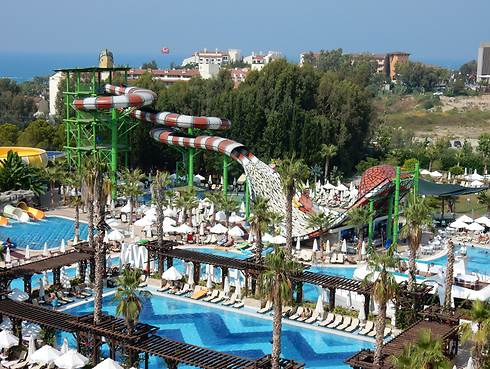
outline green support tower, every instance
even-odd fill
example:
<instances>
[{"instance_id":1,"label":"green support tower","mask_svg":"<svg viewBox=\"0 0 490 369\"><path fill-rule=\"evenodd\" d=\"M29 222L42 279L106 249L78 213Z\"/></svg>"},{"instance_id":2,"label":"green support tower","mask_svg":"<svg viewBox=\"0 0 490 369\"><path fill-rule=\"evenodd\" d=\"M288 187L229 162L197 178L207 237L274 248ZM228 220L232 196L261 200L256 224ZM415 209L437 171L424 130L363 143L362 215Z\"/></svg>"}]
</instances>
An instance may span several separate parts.
<instances>
[{"instance_id":1,"label":"green support tower","mask_svg":"<svg viewBox=\"0 0 490 369\"><path fill-rule=\"evenodd\" d=\"M129 137L129 132L138 124L138 120L131 120L128 116L132 109L126 109L118 111L118 109L85 111L74 110L71 105L75 99L99 96L98 92L101 86L107 83L112 84L113 77L117 74L122 75L125 83L127 83L127 73L130 67L92 67L88 68L58 69L66 76L66 84L63 92L65 96L66 114L65 120L67 137L65 148L70 166L79 167L86 156L98 153L102 159L109 163L111 167L111 179L115 184L118 164L128 167Z\"/></svg>"}]
</instances>

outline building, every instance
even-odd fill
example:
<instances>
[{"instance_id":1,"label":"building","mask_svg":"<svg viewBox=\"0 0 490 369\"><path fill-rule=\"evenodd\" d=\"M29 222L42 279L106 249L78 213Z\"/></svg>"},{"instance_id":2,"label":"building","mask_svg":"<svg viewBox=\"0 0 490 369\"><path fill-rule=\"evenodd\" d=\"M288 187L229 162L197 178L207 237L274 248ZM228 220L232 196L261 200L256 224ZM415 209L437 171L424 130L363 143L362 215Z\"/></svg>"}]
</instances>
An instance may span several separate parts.
<instances>
[{"instance_id":1,"label":"building","mask_svg":"<svg viewBox=\"0 0 490 369\"><path fill-rule=\"evenodd\" d=\"M163 69L130 69L128 72L128 80L133 80L139 78L145 72L149 72L153 73L155 79L159 79L164 81L166 88L174 83L183 81L185 82L189 81L191 77L201 74L199 70L193 70L179 69L175 70Z\"/></svg>"},{"instance_id":2,"label":"building","mask_svg":"<svg viewBox=\"0 0 490 369\"><path fill-rule=\"evenodd\" d=\"M479 45L477 65L477 82L484 81L490 81L490 42L481 42Z\"/></svg>"},{"instance_id":3,"label":"building","mask_svg":"<svg viewBox=\"0 0 490 369\"><path fill-rule=\"evenodd\" d=\"M269 51L267 55L263 55L261 51L257 56L253 51L251 55L244 58L244 62L250 64L252 70L261 70L265 65L271 61L280 59L281 57L281 52L275 51Z\"/></svg>"},{"instance_id":4,"label":"building","mask_svg":"<svg viewBox=\"0 0 490 369\"><path fill-rule=\"evenodd\" d=\"M388 60L389 70L389 76L392 80L395 75L395 68L397 63L404 64L408 64L409 58L410 53L400 52L395 52L386 54Z\"/></svg>"},{"instance_id":5,"label":"building","mask_svg":"<svg viewBox=\"0 0 490 369\"><path fill-rule=\"evenodd\" d=\"M192 57L186 58L182 63L182 67L190 64L198 68L203 65L216 65L220 67L224 65L241 59L241 51L237 49L231 49L227 52L219 51L217 47L214 52L208 51L205 47L203 51L196 52L190 56Z\"/></svg>"}]
</instances>

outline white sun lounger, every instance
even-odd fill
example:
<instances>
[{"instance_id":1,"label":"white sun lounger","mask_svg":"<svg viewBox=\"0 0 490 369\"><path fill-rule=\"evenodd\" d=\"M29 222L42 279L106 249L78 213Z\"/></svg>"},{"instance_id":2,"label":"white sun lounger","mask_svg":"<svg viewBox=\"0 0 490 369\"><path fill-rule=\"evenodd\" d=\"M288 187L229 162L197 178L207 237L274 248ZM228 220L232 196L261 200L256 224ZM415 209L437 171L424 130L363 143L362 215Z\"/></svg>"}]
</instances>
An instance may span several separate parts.
<instances>
[{"instance_id":1,"label":"white sun lounger","mask_svg":"<svg viewBox=\"0 0 490 369\"><path fill-rule=\"evenodd\" d=\"M350 332L352 332L359 327L360 323L360 320L357 318L353 318L351 323L348 327L343 330L346 332L352 333Z\"/></svg>"},{"instance_id":2,"label":"white sun lounger","mask_svg":"<svg viewBox=\"0 0 490 369\"><path fill-rule=\"evenodd\" d=\"M300 306L297 310L296 313L290 316L289 317L290 320L295 320L299 318L304 310L304 308Z\"/></svg>"},{"instance_id":3,"label":"white sun lounger","mask_svg":"<svg viewBox=\"0 0 490 369\"><path fill-rule=\"evenodd\" d=\"M331 323L332 323L335 318L335 315L332 313L328 313L326 319L320 322L319 325L324 327Z\"/></svg>"},{"instance_id":4,"label":"white sun lounger","mask_svg":"<svg viewBox=\"0 0 490 369\"><path fill-rule=\"evenodd\" d=\"M320 319L320 314L322 314L314 310L311 317L305 320L305 323L311 324L317 320Z\"/></svg>"},{"instance_id":5,"label":"white sun lounger","mask_svg":"<svg viewBox=\"0 0 490 369\"><path fill-rule=\"evenodd\" d=\"M262 314L263 314L271 310L273 306L273 302L271 301L267 301L265 306L257 311L257 313Z\"/></svg>"},{"instance_id":6,"label":"white sun lounger","mask_svg":"<svg viewBox=\"0 0 490 369\"><path fill-rule=\"evenodd\" d=\"M341 330L343 330L350 326L350 325L352 321L352 317L348 316L346 316L341 324L336 327L336 329Z\"/></svg>"},{"instance_id":7,"label":"white sun lounger","mask_svg":"<svg viewBox=\"0 0 490 369\"><path fill-rule=\"evenodd\" d=\"M215 289L209 296L203 299L203 301L210 301L216 298L217 296L218 298L219 290Z\"/></svg>"},{"instance_id":8,"label":"white sun lounger","mask_svg":"<svg viewBox=\"0 0 490 369\"><path fill-rule=\"evenodd\" d=\"M362 329L357 333L360 335L366 335L373 330L374 326L374 322L370 321L367 321L366 324L363 329Z\"/></svg>"},{"instance_id":9,"label":"white sun lounger","mask_svg":"<svg viewBox=\"0 0 490 369\"><path fill-rule=\"evenodd\" d=\"M340 314L336 314L334 321L328 325L327 324L327 328L335 328L341 324L343 320L343 316Z\"/></svg>"}]
</instances>

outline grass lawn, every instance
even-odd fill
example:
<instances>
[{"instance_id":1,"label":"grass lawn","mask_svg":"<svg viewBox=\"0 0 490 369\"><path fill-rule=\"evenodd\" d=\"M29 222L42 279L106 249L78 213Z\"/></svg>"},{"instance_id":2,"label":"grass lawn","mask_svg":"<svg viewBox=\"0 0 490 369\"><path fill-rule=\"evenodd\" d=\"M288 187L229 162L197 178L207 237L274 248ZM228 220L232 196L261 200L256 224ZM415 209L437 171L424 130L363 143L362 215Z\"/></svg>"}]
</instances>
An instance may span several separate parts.
<instances>
[{"instance_id":1,"label":"grass lawn","mask_svg":"<svg viewBox=\"0 0 490 369\"><path fill-rule=\"evenodd\" d=\"M486 214L487 208L484 204L479 204L475 193L470 195L466 195L460 196L455 208L455 213L459 216L465 214L471 217L472 213L472 210L474 210L475 219ZM468 196L470 200L468 203Z\"/></svg>"}]
</instances>

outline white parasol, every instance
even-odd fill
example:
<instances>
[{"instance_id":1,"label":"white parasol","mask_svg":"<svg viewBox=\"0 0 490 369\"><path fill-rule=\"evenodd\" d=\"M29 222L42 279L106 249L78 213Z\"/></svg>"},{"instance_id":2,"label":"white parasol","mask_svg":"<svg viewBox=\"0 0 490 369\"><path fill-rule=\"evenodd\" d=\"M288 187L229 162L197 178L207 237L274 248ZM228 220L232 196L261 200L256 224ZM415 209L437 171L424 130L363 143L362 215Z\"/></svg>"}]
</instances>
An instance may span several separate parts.
<instances>
[{"instance_id":1,"label":"white parasol","mask_svg":"<svg viewBox=\"0 0 490 369\"><path fill-rule=\"evenodd\" d=\"M331 251L330 240L327 240L326 245L326 253L329 253L327 254L331 253Z\"/></svg>"},{"instance_id":2,"label":"white parasol","mask_svg":"<svg viewBox=\"0 0 490 369\"><path fill-rule=\"evenodd\" d=\"M60 356L54 361L55 364L58 368L69 369L83 368L89 361L88 358L82 355L75 350L70 350Z\"/></svg>"},{"instance_id":3,"label":"white parasol","mask_svg":"<svg viewBox=\"0 0 490 369\"><path fill-rule=\"evenodd\" d=\"M89 283L90 285L90 274L88 266L85 270L84 283L88 285Z\"/></svg>"},{"instance_id":4,"label":"white parasol","mask_svg":"<svg viewBox=\"0 0 490 369\"><path fill-rule=\"evenodd\" d=\"M462 216L456 219L456 221L464 222L465 223L469 223L473 222L473 219L470 217L466 215L462 215Z\"/></svg>"},{"instance_id":5,"label":"white parasol","mask_svg":"<svg viewBox=\"0 0 490 369\"><path fill-rule=\"evenodd\" d=\"M316 238L315 238L313 242L312 251L314 252L318 250L318 246Z\"/></svg>"},{"instance_id":6,"label":"white parasol","mask_svg":"<svg viewBox=\"0 0 490 369\"><path fill-rule=\"evenodd\" d=\"M488 227L490 227L490 219L488 217L484 216L478 218L474 221L480 224L482 224Z\"/></svg>"},{"instance_id":7,"label":"white parasol","mask_svg":"<svg viewBox=\"0 0 490 369\"><path fill-rule=\"evenodd\" d=\"M162 274L162 279L171 280L178 280L182 278L182 274L174 267L173 266L168 269Z\"/></svg>"},{"instance_id":8,"label":"white parasol","mask_svg":"<svg viewBox=\"0 0 490 369\"><path fill-rule=\"evenodd\" d=\"M286 242L286 238L284 236L278 235L272 238L272 243L277 245L281 244L285 244Z\"/></svg>"},{"instance_id":9,"label":"white parasol","mask_svg":"<svg viewBox=\"0 0 490 369\"><path fill-rule=\"evenodd\" d=\"M35 342L36 339L34 335L31 335L29 338L28 351L27 360L30 360L30 356L36 351L36 347Z\"/></svg>"},{"instance_id":10,"label":"white parasol","mask_svg":"<svg viewBox=\"0 0 490 369\"><path fill-rule=\"evenodd\" d=\"M173 219L169 217L165 217L163 221L164 226L166 224L168 224L174 226L178 223Z\"/></svg>"},{"instance_id":11,"label":"white parasol","mask_svg":"<svg viewBox=\"0 0 490 369\"><path fill-rule=\"evenodd\" d=\"M106 359L94 367L93 369L124 369L119 363L109 358Z\"/></svg>"},{"instance_id":12,"label":"white parasol","mask_svg":"<svg viewBox=\"0 0 490 369\"><path fill-rule=\"evenodd\" d=\"M10 247L7 247L6 250L6 254L4 258L4 259L6 263L11 263L11 258Z\"/></svg>"},{"instance_id":13,"label":"white parasol","mask_svg":"<svg viewBox=\"0 0 490 369\"><path fill-rule=\"evenodd\" d=\"M361 255L365 255L367 254L366 249L366 243L364 240L362 243L361 251Z\"/></svg>"},{"instance_id":14,"label":"white parasol","mask_svg":"<svg viewBox=\"0 0 490 369\"><path fill-rule=\"evenodd\" d=\"M300 251L301 247L300 242L300 238L298 235L296 243L296 250L299 251Z\"/></svg>"},{"instance_id":15,"label":"white parasol","mask_svg":"<svg viewBox=\"0 0 490 369\"><path fill-rule=\"evenodd\" d=\"M130 200L126 201L128 202L119 210L123 213L129 213L131 210Z\"/></svg>"},{"instance_id":16,"label":"white parasol","mask_svg":"<svg viewBox=\"0 0 490 369\"><path fill-rule=\"evenodd\" d=\"M44 245L43 253L42 255L46 257L47 257L49 252L48 249L47 242L45 242Z\"/></svg>"},{"instance_id":17,"label":"white parasol","mask_svg":"<svg viewBox=\"0 0 490 369\"><path fill-rule=\"evenodd\" d=\"M474 223L469 224L465 227L467 230L476 231L480 231L480 232L484 230L485 228L485 227L476 222L472 222Z\"/></svg>"},{"instance_id":18,"label":"white parasol","mask_svg":"<svg viewBox=\"0 0 490 369\"><path fill-rule=\"evenodd\" d=\"M134 221L134 225L139 226L150 226L154 223L149 219L151 218L144 217L140 219L138 219L135 223Z\"/></svg>"},{"instance_id":19,"label":"white parasol","mask_svg":"<svg viewBox=\"0 0 490 369\"><path fill-rule=\"evenodd\" d=\"M193 263L190 263L189 269L189 273L188 282L191 286L195 284L194 275L194 267Z\"/></svg>"},{"instance_id":20,"label":"white parasol","mask_svg":"<svg viewBox=\"0 0 490 369\"><path fill-rule=\"evenodd\" d=\"M163 233L167 233L165 234L171 233L175 233L177 230L177 228L170 224L166 223L164 223L162 229Z\"/></svg>"},{"instance_id":21,"label":"white parasol","mask_svg":"<svg viewBox=\"0 0 490 369\"><path fill-rule=\"evenodd\" d=\"M240 227L236 226L235 225L228 233L229 235L235 237L242 237L244 236L244 232Z\"/></svg>"},{"instance_id":22,"label":"white parasol","mask_svg":"<svg viewBox=\"0 0 490 369\"><path fill-rule=\"evenodd\" d=\"M342 243L341 252L343 253L347 253L347 246L346 239L344 239Z\"/></svg>"},{"instance_id":23,"label":"white parasol","mask_svg":"<svg viewBox=\"0 0 490 369\"><path fill-rule=\"evenodd\" d=\"M66 247L64 238L63 240L62 238L60 247L59 252L64 253L66 252Z\"/></svg>"},{"instance_id":24,"label":"white parasol","mask_svg":"<svg viewBox=\"0 0 490 369\"><path fill-rule=\"evenodd\" d=\"M29 295L25 292L17 288L14 288L8 295L8 297L9 299L22 302L27 300L29 299Z\"/></svg>"},{"instance_id":25,"label":"white parasol","mask_svg":"<svg viewBox=\"0 0 490 369\"><path fill-rule=\"evenodd\" d=\"M109 240L121 240L125 238L124 234L122 234L122 232L117 229L114 229L113 231L109 233L107 237L108 237Z\"/></svg>"},{"instance_id":26,"label":"white parasol","mask_svg":"<svg viewBox=\"0 0 490 369\"><path fill-rule=\"evenodd\" d=\"M173 209L169 208L168 208L164 210L164 216L167 217L176 217L177 215L177 214Z\"/></svg>"},{"instance_id":27,"label":"white parasol","mask_svg":"<svg viewBox=\"0 0 490 369\"><path fill-rule=\"evenodd\" d=\"M46 288L48 286L49 282L47 271L43 271L43 276L42 278L43 284L45 287Z\"/></svg>"},{"instance_id":28,"label":"white parasol","mask_svg":"<svg viewBox=\"0 0 490 369\"><path fill-rule=\"evenodd\" d=\"M226 232L227 232L228 229L220 223L217 223L215 226L210 229L210 231L211 233L222 234Z\"/></svg>"},{"instance_id":29,"label":"white parasol","mask_svg":"<svg viewBox=\"0 0 490 369\"><path fill-rule=\"evenodd\" d=\"M207 284L206 286L208 290L212 289L212 276L213 275L209 274L207 276Z\"/></svg>"},{"instance_id":30,"label":"white parasol","mask_svg":"<svg viewBox=\"0 0 490 369\"><path fill-rule=\"evenodd\" d=\"M11 348L9 347L15 346L19 344L19 339L7 330L4 330L0 332L0 348Z\"/></svg>"},{"instance_id":31,"label":"white parasol","mask_svg":"<svg viewBox=\"0 0 490 369\"><path fill-rule=\"evenodd\" d=\"M179 233L189 233L193 231L193 230L190 226L185 223L183 224L182 224L174 230Z\"/></svg>"},{"instance_id":32,"label":"white parasol","mask_svg":"<svg viewBox=\"0 0 490 369\"><path fill-rule=\"evenodd\" d=\"M236 223L241 222L245 220L245 218L238 215L231 215L229 219L229 222L234 223Z\"/></svg>"},{"instance_id":33,"label":"white parasol","mask_svg":"<svg viewBox=\"0 0 490 369\"><path fill-rule=\"evenodd\" d=\"M41 298L45 296L45 290L43 281L40 277L39 284L40 284L39 293L39 297Z\"/></svg>"},{"instance_id":34,"label":"white parasol","mask_svg":"<svg viewBox=\"0 0 490 369\"><path fill-rule=\"evenodd\" d=\"M230 287L229 280L228 276L225 276L224 285L224 289L222 290L226 293L228 293L230 291Z\"/></svg>"},{"instance_id":35,"label":"white parasol","mask_svg":"<svg viewBox=\"0 0 490 369\"><path fill-rule=\"evenodd\" d=\"M29 260L31 256L30 255L30 249L29 245L27 245L25 251L25 259L28 260Z\"/></svg>"},{"instance_id":36,"label":"white parasol","mask_svg":"<svg viewBox=\"0 0 490 369\"><path fill-rule=\"evenodd\" d=\"M65 336L63 342L60 352L63 354L67 353L69 350L68 338L66 337Z\"/></svg>"},{"instance_id":37,"label":"white parasol","mask_svg":"<svg viewBox=\"0 0 490 369\"><path fill-rule=\"evenodd\" d=\"M39 363L44 364L48 364L54 362L57 358L61 356L61 352L55 349L51 346L49 345L45 345L31 355L30 361Z\"/></svg>"},{"instance_id":38,"label":"white parasol","mask_svg":"<svg viewBox=\"0 0 490 369\"><path fill-rule=\"evenodd\" d=\"M316 305L315 312L322 313L324 312L323 301L323 300L321 293L318 297L317 303Z\"/></svg>"}]
</instances>

